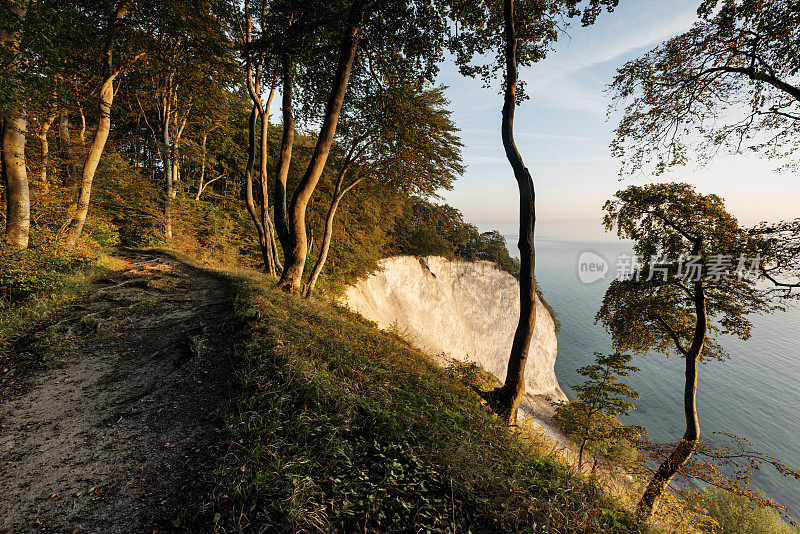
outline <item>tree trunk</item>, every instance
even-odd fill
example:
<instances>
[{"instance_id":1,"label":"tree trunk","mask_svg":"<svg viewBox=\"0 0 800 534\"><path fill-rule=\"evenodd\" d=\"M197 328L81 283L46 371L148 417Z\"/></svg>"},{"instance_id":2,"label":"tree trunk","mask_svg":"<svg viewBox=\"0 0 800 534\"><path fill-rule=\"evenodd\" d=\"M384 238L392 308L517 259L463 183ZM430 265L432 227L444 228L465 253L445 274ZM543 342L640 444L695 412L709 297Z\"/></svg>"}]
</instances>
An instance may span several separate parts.
<instances>
[{"instance_id":1,"label":"tree trunk","mask_svg":"<svg viewBox=\"0 0 800 534\"><path fill-rule=\"evenodd\" d=\"M276 232L285 256L290 247L289 224L287 205L287 183L292 155L295 122L292 110L292 95L293 83L291 67L291 57L285 53L282 58L282 72L283 83L282 90L282 112L283 118L282 139L275 185L274 213Z\"/></svg>"},{"instance_id":2,"label":"tree trunk","mask_svg":"<svg viewBox=\"0 0 800 534\"><path fill-rule=\"evenodd\" d=\"M341 188L343 177L343 172L337 181L329 209L326 217L325 226L325 231L320 252L304 293L305 298L309 298L314 290L317 280L325 264L329 250L332 237L335 214L343 194Z\"/></svg>"},{"instance_id":3,"label":"tree trunk","mask_svg":"<svg viewBox=\"0 0 800 534\"><path fill-rule=\"evenodd\" d=\"M3 120L2 145L2 167L3 179L6 189L6 226L5 233L7 244L23 249L28 247L30 226L30 199L25 156L25 150L27 123L27 110L19 100L17 95L13 93L11 103L8 107ZM3 0L0 7L8 20L16 18L23 20L26 14L27 2L13 2ZM10 33L4 28L0 26L0 45L9 49L14 56L19 48L19 36L16 32ZM16 68L16 61L12 61L10 65L6 65L6 70L12 73Z\"/></svg>"},{"instance_id":4,"label":"tree trunk","mask_svg":"<svg viewBox=\"0 0 800 534\"><path fill-rule=\"evenodd\" d=\"M21 249L27 248L29 240L30 222L30 200L25 155L27 119L26 110L22 106L15 104L9 107L4 119L4 128L2 141L4 182L6 186L6 243Z\"/></svg>"},{"instance_id":5,"label":"tree trunk","mask_svg":"<svg viewBox=\"0 0 800 534\"><path fill-rule=\"evenodd\" d=\"M685 373L684 406L686 430L681 441L663 463L659 467L649 483L637 506L637 513L644 517L649 517L652 513L656 501L665 490L674 476L689 459L693 453L699 440L700 430L696 404L696 396L698 376L698 364L705 340L707 327L707 313L702 281L695 281L693 298L697 316L692 345L685 355ZM696 243L696 253L693 249L693 254L699 254L699 247Z\"/></svg>"},{"instance_id":6,"label":"tree trunk","mask_svg":"<svg viewBox=\"0 0 800 534\"><path fill-rule=\"evenodd\" d=\"M172 229L172 211L174 195L174 181L173 176L174 168L172 156L172 147L169 128L170 128L170 113L171 109L167 104L162 111L161 124L161 129L163 149L163 164L165 176L165 210L164 231L166 240L170 242L173 236Z\"/></svg>"},{"instance_id":7,"label":"tree trunk","mask_svg":"<svg viewBox=\"0 0 800 534\"><path fill-rule=\"evenodd\" d=\"M85 139L86 123L85 116L83 111L83 107L79 105L78 107L81 125L80 127L78 136L81 144L85 144ZM138 130L138 119L137 121L137 132Z\"/></svg>"},{"instance_id":8,"label":"tree trunk","mask_svg":"<svg viewBox=\"0 0 800 534\"><path fill-rule=\"evenodd\" d=\"M582 440L579 451L579 462L578 469L580 473L580 471L582 467L584 452L587 441L588 440L584 437Z\"/></svg>"},{"instance_id":9,"label":"tree trunk","mask_svg":"<svg viewBox=\"0 0 800 534\"><path fill-rule=\"evenodd\" d=\"M357 179L346 188L342 189L346 168L344 166L340 171L338 176L330 206L326 217L324 234L320 252L313 270L305 289L304 298L309 298L312 294L319 276L326 262L330 246L332 240L333 226L336 211L341 200L345 194L361 182L362 178Z\"/></svg>"},{"instance_id":10,"label":"tree trunk","mask_svg":"<svg viewBox=\"0 0 800 534\"><path fill-rule=\"evenodd\" d=\"M196 195L195 200L200 200L201 195L204 189L204 182L206 163L206 149L208 133L204 132L203 136L202 145L201 170L199 181L198 190Z\"/></svg>"},{"instance_id":11,"label":"tree trunk","mask_svg":"<svg viewBox=\"0 0 800 534\"><path fill-rule=\"evenodd\" d=\"M69 224L66 245L71 248L75 245L82 232L88 211L92 185L94 176L110 132L111 112L114 96L114 90L113 83L119 72L113 70L113 49L117 27L122 19L127 16L132 0L124 0L118 6L110 23L104 50L105 78L100 90L99 107L99 122L91 145L84 161L81 181L76 210Z\"/></svg>"},{"instance_id":12,"label":"tree trunk","mask_svg":"<svg viewBox=\"0 0 800 534\"><path fill-rule=\"evenodd\" d=\"M264 229L255 204L253 190L253 174L255 155L255 130L258 113L257 105L254 103L252 107L248 122L248 158L245 173L244 195L246 208L252 219L256 230L265 270L271 274L275 272L274 264L271 264L272 257L268 250Z\"/></svg>"},{"instance_id":13,"label":"tree trunk","mask_svg":"<svg viewBox=\"0 0 800 534\"><path fill-rule=\"evenodd\" d=\"M63 185L68 186L77 185L77 175L78 173L69 130L69 116L65 109L61 108L60 113L58 135L62 158L64 161L65 173Z\"/></svg>"},{"instance_id":14,"label":"tree trunk","mask_svg":"<svg viewBox=\"0 0 800 534\"><path fill-rule=\"evenodd\" d=\"M52 114L41 123L37 136L40 139L42 158L39 181L42 192L47 193L49 190L48 171L49 163L49 144L47 136L51 126L56 117L56 114Z\"/></svg>"},{"instance_id":15,"label":"tree trunk","mask_svg":"<svg viewBox=\"0 0 800 534\"><path fill-rule=\"evenodd\" d=\"M274 227L269 214L268 162L268 154L269 122L270 110L276 89L276 82L273 80L265 108L260 109L261 131L260 158L261 213L261 221L265 234L266 253L270 258L270 267L267 272L272 276L277 276L280 269L282 268L277 249Z\"/></svg>"},{"instance_id":16,"label":"tree trunk","mask_svg":"<svg viewBox=\"0 0 800 534\"><path fill-rule=\"evenodd\" d=\"M279 286L291 292L299 292L306 260L307 250L306 209L324 169L333 141L350 74L360 37L360 28L364 13L360 0L354 0L351 8L349 25L341 44L337 66L325 112L324 118L310 162L294 194L289 212L290 216L290 248L284 249L285 263Z\"/></svg>"},{"instance_id":17,"label":"tree trunk","mask_svg":"<svg viewBox=\"0 0 800 534\"><path fill-rule=\"evenodd\" d=\"M501 129L502 138L506 156L513 170L518 185L520 204L519 248L520 252L520 316L511 349L505 382L503 386L492 391L488 396L489 403L498 415L512 425L516 425L519 403L525 391L525 370L530 344L536 321L535 304L536 295L534 274L535 258L534 240L535 218L535 192L532 178L519 153L514 141L513 124L516 99L517 72L516 49L517 42L514 23L514 0L504 0L506 83Z\"/></svg>"}]
</instances>

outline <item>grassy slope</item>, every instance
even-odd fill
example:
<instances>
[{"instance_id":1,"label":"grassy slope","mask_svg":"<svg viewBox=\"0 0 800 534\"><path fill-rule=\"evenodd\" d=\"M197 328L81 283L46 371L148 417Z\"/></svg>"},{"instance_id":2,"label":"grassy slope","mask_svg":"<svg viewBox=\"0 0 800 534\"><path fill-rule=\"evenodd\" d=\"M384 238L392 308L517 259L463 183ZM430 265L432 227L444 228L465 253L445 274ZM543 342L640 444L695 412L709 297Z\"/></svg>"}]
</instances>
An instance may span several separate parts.
<instances>
[{"instance_id":1,"label":"grassy slope","mask_svg":"<svg viewBox=\"0 0 800 534\"><path fill-rule=\"evenodd\" d=\"M442 370L398 337L380 331L356 315L326 303L303 301L272 289L264 279L253 275L238 280L237 307L247 322L239 355L241 394L238 414L231 414L214 481L215 489L206 499L196 522L225 531L323 531L514 532L637 532L645 530L635 519L602 496L595 486L546 459L493 419L465 383L464 373Z\"/></svg>"}]
</instances>

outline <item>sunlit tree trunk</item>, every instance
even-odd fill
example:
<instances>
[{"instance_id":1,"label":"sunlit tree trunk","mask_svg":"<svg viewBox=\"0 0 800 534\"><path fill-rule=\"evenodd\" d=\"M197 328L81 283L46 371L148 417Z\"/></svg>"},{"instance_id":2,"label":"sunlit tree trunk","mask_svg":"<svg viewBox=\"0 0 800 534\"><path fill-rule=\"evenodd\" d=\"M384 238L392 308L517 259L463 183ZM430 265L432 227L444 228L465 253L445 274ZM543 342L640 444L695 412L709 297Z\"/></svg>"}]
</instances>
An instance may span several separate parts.
<instances>
[{"instance_id":1,"label":"sunlit tree trunk","mask_svg":"<svg viewBox=\"0 0 800 534\"><path fill-rule=\"evenodd\" d=\"M48 170L50 161L49 154L49 149L48 134L52 124L57 115L56 114L52 114L43 120L37 133L40 142L42 158L41 167L39 175L39 182L42 192L47 193L49 189Z\"/></svg>"},{"instance_id":2,"label":"sunlit tree trunk","mask_svg":"<svg viewBox=\"0 0 800 534\"><path fill-rule=\"evenodd\" d=\"M259 114L256 104L253 104L248 122L248 158L245 170L245 181L244 188L245 206L253 221L256 228L265 269L269 274L271 257L268 253L265 238L265 233L255 203L253 189L253 172L255 159L256 127L256 121Z\"/></svg>"},{"instance_id":3,"label":"sunlit tree trunk","mask_svg":"<svg viewBox=\"0 0 800 534\"><path fill-rule=\"evenodd\" d=\"M27 111L19 96L14 94L3 118L2 145L2 164L3 182L6 188L6 223L5 234L6 242L15 247L23 249L28 247L30 226L30 198L25 155L25 150L27 123ZM0 13L4 20L25 19L27 1L14 2L3 0L0 6ZM0 26L0 45L8 48L13 52L19 49L19 36L17 32L11 32ZM12 62L6 69L12 72L16 69L16 62Z\"/></svg>"},{"instance_id":4,"label":"sunlit tree trunk","mask_svg":"<svg viewBox=\"0 0 800 534\"><path fill-rule=\"evenodd\" d=\"M290 243L288 249L284 249L285 263L279 286L292 292L300 292L308 247L306 223L306 212L308 204L324 169L333 141L350 74L360 37L359 31L364 13L360 0L355 0L351 8L349 25L341 44L338 62L323 120L315 148L308 166L293 196L289 212Z\"/></svg>"},{"instance_id":5,"label":"sunlit tree trunk","mask_svg":"<svg viewBox=\"0 0 800 534\"><path fill-rule=\"evenodd\" d=\"M85 144L86 122L84 112L82 106L78 106L80 121L80 127L78 135L79 141L80 139L81 144ZM137 125L138 127L138 120Z\"/></svg>"},{"instance_id":6,"label":"sunlit tree trunk","mask_svg":"<svg viewBox=\"0 0 800 534\"><path fill-rule=\"evenodd\" d=\"M93 179L110 132L111 112L114 96L114 81L119 73L113 69L113 48L115 40L117 26L128 14L132 0L124 0L116 9L108 29L108 33L103 53L105 72L104 81L100 89L98 126L84 162L76 210L69 224L66 242L67 247L73 247L81 235L88 212Z\"/></svg>"},{"instance_id":7,"label":"sunlit tree trunk","mask_svg":"<svg viewBox=\"0 0 800 534\"><path fill-rule=\"evenodd\" d=\"M165 103L162 108L160 120L162 152L162 161L165 177L165 197L164 230L165 238L169 241L173 238L172 227L172 211L174 195L174 181L173 177L174 167L172 157L172 146L170 132L170 127L171 107L169 103Z\"/></svg>"},{"instance_id":8,"label":"sunlit tree trunk","mask_svg":"<svg viewBox=\"0 0 800 534\"><path fill-rule=\"evenodd\" d=\"M202 140L201 149L201 170L199 179L198 188L195 200L199 200L205 187L204 183L205 175L206 164L207 150L207 143L208 133L204 132Z\"/></svg>"},{"instance_id":9,"label":"sunlit tree trunk","mask_svg":"<svg viewBox=\"0 0 800 534\"><path fill-rule=\"evenodd\" d=\"M341 200L347 192L351 190L363 180L359 178L343 189L343 183L346 172L346 168L343 167L338 174L330 206L326 217L325 226L325 230L319 254L305 289L304 297L309 298L314 290L317 281L326 263L332 239L335 215Z\"/></svg>"},{"instance_id":10,"label":"sunlit tree trunk","mask_svg":"<svg viewBox=\"0 0 800 534\"><path fill-rule=\"evenodd\" d=\"M506 83L502 116L501 133L506 156L514 172L519 191L520 213L519 239L520 263L520 312L518 324L513 341L504 385L489 393L489 402L498 415L512 425L516 424L519 404L525 390L525 370L531 341L536 321L535 302L536 295L534 274L535 258L534 239L535 217L535 193L532 178L519 153L514 141L513 124L516 101L517 73L516 48L517 42L514 21L514 0L504 0Z\"/></svg>"},{"instance_id":11,"label":"sunlit tree trunk","mask_svg":"<svg viewBox=\"0 0 800 534\"><path fill-rule=\"evenodd\" d=\"M29 240L30 222L30 198L25 156L25 152L27 121L26 110L20 105L11 105L4 118L4 125L2 143L4 182L6 186L6 227L5 232L6 242L15 247L23 249L27 248Z\"/></svg>"}]
</instances>

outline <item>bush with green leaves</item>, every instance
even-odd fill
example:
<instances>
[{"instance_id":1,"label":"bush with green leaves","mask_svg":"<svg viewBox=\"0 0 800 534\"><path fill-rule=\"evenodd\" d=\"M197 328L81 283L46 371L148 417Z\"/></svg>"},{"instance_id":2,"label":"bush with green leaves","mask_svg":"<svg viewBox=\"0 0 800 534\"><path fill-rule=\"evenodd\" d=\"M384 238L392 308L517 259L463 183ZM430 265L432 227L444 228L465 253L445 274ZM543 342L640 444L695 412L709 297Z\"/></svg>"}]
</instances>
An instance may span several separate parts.
<instances>
[{"instance_id":1,"label":"bush with green leaves","mask_svg":"<svg viewBox=\"0 0 800 534\"><path fill-rule=\"evenodd\" d=\"M59 254L40 249L29 249L23 251L0 243L0 309L22 301L35 294L57 290L63 285L65 277L76 272L90 262L89 258L76 254L69 255Z\"/></svg>"}]
</instances>

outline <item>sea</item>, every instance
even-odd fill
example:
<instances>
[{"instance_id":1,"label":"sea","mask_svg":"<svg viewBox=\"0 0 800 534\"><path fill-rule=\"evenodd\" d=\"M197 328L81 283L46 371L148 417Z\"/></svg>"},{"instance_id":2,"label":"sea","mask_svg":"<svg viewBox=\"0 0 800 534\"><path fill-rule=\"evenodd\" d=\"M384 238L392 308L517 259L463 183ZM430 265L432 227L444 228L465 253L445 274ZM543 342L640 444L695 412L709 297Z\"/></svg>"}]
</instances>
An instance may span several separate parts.
<instances>
[{"instance_id":1,"label":"sea","mask_svg":"<svg viewBox=\"0 0 800 534\"><path fill-rule=\"evenodd\" d=\"M732 357L725 361L709 361L700 367L697 400L702 437L717 440L725 438L718 432L726 432L748 440L752 447L796 470L800 470L800 306L781 312L750 317L753 325L750 339L744 341L729 335L720 339ZM537 239L535 275L546 299L554 308L561 323L555 371L560 384L570 398L574 398L573 386L583 381L575 369L593 362L593 353L611 351L611 338L602 326L594 321L609 282L614 278L616 258L631 253L630 242L586 242ZM628 419L629 423L644 426L650 439L661 442L677 442L683 434L684 424L682 400L684 360L678 356L652 353L634 358L633 364L641 369L625 381L641 394L636 409ZM782 476L769 464L753 473L752 484L778 503L789 507L800 516L800 481ZM585 252L591 252L605 259L610 265L609 275L592 283L583 283L578 277L578 257ZM517 236L506 236L509 251L516 255Z\"/></svg>"}]
</instances>

